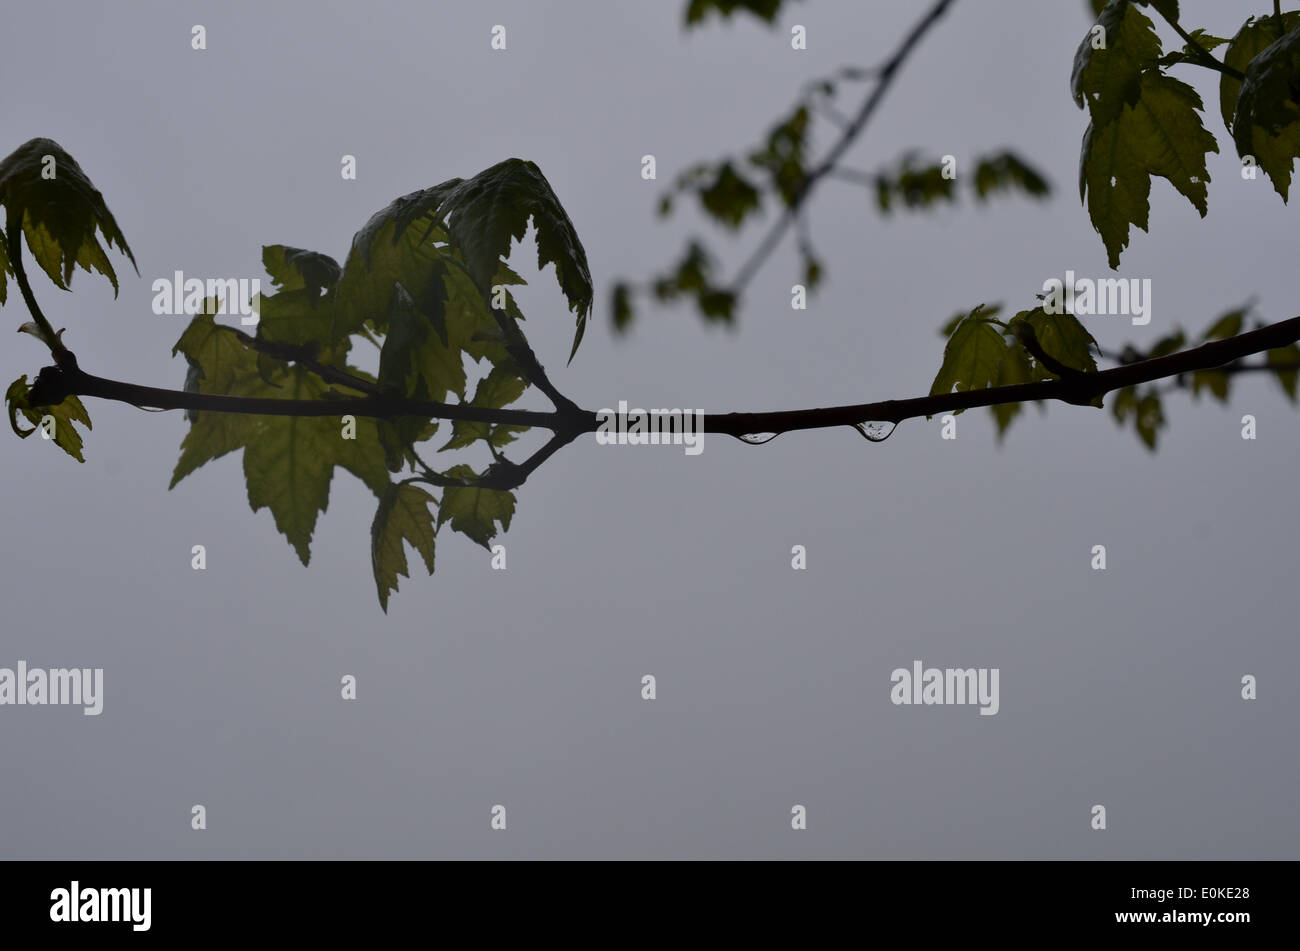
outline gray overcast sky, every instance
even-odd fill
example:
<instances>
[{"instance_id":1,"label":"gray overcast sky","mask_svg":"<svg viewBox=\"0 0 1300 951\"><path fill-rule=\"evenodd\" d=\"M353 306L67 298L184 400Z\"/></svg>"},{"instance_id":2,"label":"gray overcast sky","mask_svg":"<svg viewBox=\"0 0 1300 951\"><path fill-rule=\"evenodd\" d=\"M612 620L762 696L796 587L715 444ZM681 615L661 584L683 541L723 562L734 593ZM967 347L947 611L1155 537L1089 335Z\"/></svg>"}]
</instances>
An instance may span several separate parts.
<instances>
[{"instance_id":1,"label":"gray overcast sky","mask_svg":"<svg viewBox=\"0 0 1300 951\"><path fill-rule=\"evenodd\" d=\"M373 496L340 473L304 569L265 511L250 512L237 453L166 489L186 422L92 399L84 466L37 439L3 438L0 665L104 667L105 699L98 718L67 707L0 707L0 858L841 857L892 858L1296 858L1295 472L1300 418L1271 380L1244 379L1228 408L1173 396L1158 456L1101 411L1057 405L1024 414L998 449L986 411L960 416L956 441L941 441L938 422L910 421L878 446L845 429L788 434L759 449L715 436L696 457L677 448L568 446L521 488L504 573L462 535L440 535L436 576L405 580L383 616L368 563ZM43 308L91 373L179 388L186 369L169 355L184 320L151 313L151 281L172 274L259 276L261 245L284 243L344 257L354 231L393 197L518 156L538 162L580 230L597 287L597 314L576 360L565 368L572 327L550 271L537 275L532 241L511 259L532 283L520 296L531 340L562 390L585 406L680 405L716 412L820 406L925 394L942 357L941 323L985 300L1025 309L1049 276L1111 274L1074 186L1084 117L1068 96L1071 56L1088 26L1083 0L959 0L910 62L849 161L871 169L913 148L965 157L1010 146L1050 176L1055 196L882 220L853 185L829 182L811 203L810 224L830 276L807 312L788 308L798 262L786 244L753 283L734 332L705 327L691 311L643 309L631 336L615 339L608 322L608 288L666 266L692 232L707 236L732 273L758 234L731 240L688 213L662 223L653 214L660 189L686 165L750 147L810 77L882 60L928 4L815 0L789 7L774 31L743 18L683 34L681 2L312 3L22 4L9 10L0 49L0 154L41 135L65 146L100 188L137 255L141 277L121 262L122 291L79 271L68 295L34 275ZM1294 317L1294 215L1263 180L1243 183L1218 113L1217 84L1192 71L1219 142L1205 221L1162 180L1152 188L1151 235L1135 232L1119 274L1153 281L1151 324L1096 317L1087 324L1104 346L1147 345L1180 323L1194 332L1252 295L1264 320ZM1000 711L890 703L890 672L913 664L1000 669ZM1184 23L1229 36L1256 5L1183 0ZM4 384L49 362L36 341L9 332L0 360ZM791 24L808 27L808 51L789 49ZM658 157L659 183L639 178L644 153ZM1092 545L1107 545L1108 570L1089 569ZM1242 675L1259 677L1259 699L1240 699ZM1258 417L1258 440L1240 439L1242 414ZM658 700L640 699L641 675L657 676ZM488 48L496 23L508 27L508 51ZM491 831L489 809L507 806L508 830ZM342 155L357 155L358 180L340 179ZM358 677L357 701L339 698L342 675ZM807 806L808 830L790 830L794 803ZM192 24L207 27L207 51L190 49ZM207 546L207 571L190 569L192 545ZM807 546L808 570L791 570L792 545ZM1107 806L1108 829L1089 828L1092 805ZM12 284L8 326L27 319ZM193 804L207 807L208 829L190 830Z\"/></svg>"}]
</instances>

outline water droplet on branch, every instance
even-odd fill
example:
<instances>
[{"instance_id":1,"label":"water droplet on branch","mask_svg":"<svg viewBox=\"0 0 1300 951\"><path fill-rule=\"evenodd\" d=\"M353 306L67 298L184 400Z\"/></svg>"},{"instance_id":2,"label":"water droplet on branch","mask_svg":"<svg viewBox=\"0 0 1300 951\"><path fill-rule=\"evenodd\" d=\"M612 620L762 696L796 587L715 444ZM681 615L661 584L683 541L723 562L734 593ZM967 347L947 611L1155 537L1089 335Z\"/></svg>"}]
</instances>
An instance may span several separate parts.
<instances>
[{"instance_id":1,"label":"water droplet on branch","mask_svg":"<svg viewBox=\"0 0 1300 951\"><path fill-rule=\"evenodd\" d=\"M781 434L772 432L765 433L755 433L745 434L737 437L742 441L752 445L760 445L769 442Z\"/></svg>"},{"instance_id":2,"label":"water droplet on branch","mask_svg":"<svg viewBox=\"0 0 1300 951\"><path fill-rule=\"evenodd\" d=\"M890 421L869 421L869 422L853 424L854 428L868 440L872 442L883 442L896 430L897 424Z\"/></svg>"}]
</instances>

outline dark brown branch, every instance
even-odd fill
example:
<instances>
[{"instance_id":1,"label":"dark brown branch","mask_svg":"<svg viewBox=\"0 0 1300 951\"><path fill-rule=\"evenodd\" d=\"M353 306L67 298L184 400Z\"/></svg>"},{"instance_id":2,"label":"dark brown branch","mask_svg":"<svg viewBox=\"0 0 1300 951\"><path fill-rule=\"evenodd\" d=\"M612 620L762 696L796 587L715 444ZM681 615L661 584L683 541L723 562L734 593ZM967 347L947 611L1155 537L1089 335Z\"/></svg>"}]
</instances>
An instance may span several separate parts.
<instances>
[{"instance_id":1,"label":"dark brown branch","mask_svg":"<svg viewBox=\"0 0 1300 951\"><path fill-rule=\"evenodd\" d=\"M955 410L1039 400L1056 400L1074 404L1085 403L1107 392L1192 371L1213 369L1246 356L1287 345L1300 339L1300 316L1260 329L1167 356L1137 362L1074 378L981 389L905 400L891 400L868 404L771 413L738 413L706 416L705 431L738 436L757 433L775 433L876 421L897 423L905 419L951 412Z\"/></svg>"},{"instance_id":2,"label":"dark brown branch","mask_svg":"<svg viewBox=\"0 0 1300 951\"><path fill-rule=\"evenodd\" d=\"M387 394L331 399L303 400L230 396L170 390L125 383L88 374L80 369L74 356L69 352L62 366L42 368L31 390L30 401L32 406L55 405L69 395L93 396L144 407L262 415L281 415L307 417L352 415L373 418L394 419L407 416L542 427L557 430L572 429L578 421L558 413L477 407L467 404L449 404L408 399Z\"/></svg>"},{"instance_id":3,"label":"dark brown branch","mask_svg":"<svg viewBox=\"0 0 1300 951\"><path fill-rule=\"evenodd\" d=\"M1244 357L1300 341L1300 316L1285 321L1167 356L1140 361L1094 373L1079 373L1071 378L856 405L777 412L707 415L703 431L737 436L831 427L876 421L891 422L978 407L1043 400L1083 404L1114 390L1195 371L1214 369ZM71 393L160 408L273 415L314 416L352 415L390 419L412 416L539 427L554 430L556 437L519 469L535 466L582 433L596 431L600 424L594 412L579 409L548 413L412 400L389 395L323 400L264 399L181 392L122 383L83 373L70 352L62 366L42 368L29 397L33 406L56 404Z\"/></svg>"}]
</instances>

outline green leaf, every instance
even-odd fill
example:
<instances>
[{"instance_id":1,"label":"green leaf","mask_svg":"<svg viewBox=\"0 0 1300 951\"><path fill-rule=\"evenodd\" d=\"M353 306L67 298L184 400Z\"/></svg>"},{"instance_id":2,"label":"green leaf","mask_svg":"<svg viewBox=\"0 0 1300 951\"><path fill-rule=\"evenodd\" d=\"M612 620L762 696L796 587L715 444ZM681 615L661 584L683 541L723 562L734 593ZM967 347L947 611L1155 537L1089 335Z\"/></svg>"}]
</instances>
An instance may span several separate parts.
<instances>
[{"instance_id":1,"label":"green leaf","mask_svg":"<svg viewBox=\"0 0 1300 951\"><path fill-rule=\"evenodd\" d=\"M257 307L259 317L255 334L261 340L304 347L322 363L342 367L351 348L351 338L345 336L330 344L336 316L336 308L333 296L322 297L312 288L300 287L278 292L272 296L261 295Z\"/></svg>"},{"instance_id":2,"label":"green leaf","mask_svg":"<svg viewBox=\"0 0 1300 951\"><path fill-rule=\"evenodd\" d=\"M1153 452L1156 450L1157 436L1160 429L1165 423L1161 400L1155 391L1151 390L1147 394L1136 401L1135 410L1135 427L1139 436L1148 449Z\"/></svg>"},{"instance_id":3,"label":"green leaf","mask_svg":"<svg viewBox=\"0 0 1300 951\"><path fill-rule=\"evenodd\" d=\"M998 312L997 306L986 310L982 303L958 323L945 348L943 361L930 390L930 395L940 395L952 392L986 388L996 384L1001 363L1010 346L996 325L990 322L990 318Z\"/></svg>"},{"instance_id":4,"label":"green leaf","mask_svg":"<svg viewBox=\"0 0 1300 951\"><path fill-rule=\"evenodd\" d=\"M1181 329L1158 340L1146 354L1145 359L1152 359L1161 357L1180 351L1186 344L1186 335Z\"/></svg>"},{"instance_id":5,"label":"green leaf","mask_svg":"<svg viewBox=\"0 0 1300 951\"><path fill-rule=\"evenodd\" d=\"M495 522L500 522L502 531L507 531L515 509L515 497L512 492L468 487L446 487L444 492L438 515L438 527L449 521L453 530L463 533L485 548L490 548L489 542L497 533ZM473 479L477 476L469 466L459 465L443 473L450 478Z\"/></svg>"},{"instance_id":6,"label":"green leaf","mask_svg":"<svg viewBox=\"0 0 1300 951\"><path fill-rule=\"evenodd\" d=\"M434 242L447 238L430 213L413 224L403 217L424 202L432 201L444 193L432 188L433 198L425 192L413 193L423 198L416 204L410 195L397 200L372 218L356 236L337 286L333 333L336 339L368 327L379 333L388 332L387 319L397 284L401 284L420 310L430 316L440 315L443 295L443 277L449 266Z\"/></svg>"},{"instance_id":7,"label":"green leaf","mask_svg":"<svg viewBox=\"0 0 1300 951\"><path fill-rule=\"evenodd\" d=\"M1041 307L1020 312L1007 323L1013 332L1022 321L1032 328L1039 343L1047 354L1066 366L1081 372L1096 372L1097 367L1094 355L1097 343L1094 337L1073 314L1047 314ZM1057 375L1034 362L1036 379L1056 379Z\"/></svg>"},{"instance_id":8,"label":"green leaf","mask_svg":"<svg viewBox=\"0 0 1300 951\"><path fill-rule=\"evenodd\" d=\"M1182 63L1189 63L1203 65L1202 50L1208 53L1218 47L1229 42L1228 39L1215 36L1208 33L1203 29L1196 29L1188 35L1193 42L1186 43L1181 50L1173 51L1165 55L1158 60L1158 65L1163 68Z\"/></svg>"},{"instance_id":9,"label":"green leaf","mask_svg":"<svg viewBox=\"0 0 1300 951\"><path fill-rule=\"evenodd\" d=\"M486 358L493 365L513 365L513 360L508 351L506 335L484 297L465 271L452 266L444 276L443 322L456 336L448 338L450 346L453 341L478 362Z\"/></svg>"},{"instance_id":10,"label":"green leaf","mask_svg":"<svg viewBox=\"0 0 1300 951\"><path fill-rule=\"evenodd\" d=\"M74 159L50 138L33 138L0 161L0 203L6 210L6 229L21 227L36 261L59 288L66 289L76 266L89 272L97 271L108 277L117 295L118 280L105 251L115 245L136 267L133 255L103 198ZM52 170L53 178L42 177L46 169ZM103 236L104 245L96 236L96 230Z\"/></svg>"},{"instance_id":11,"label":"green leaf","mask_svg":"<svg viewBox=\"0 0 1300 951\"><path fill-rule=\"evenodd\" d=\"M425 340L432 336L433 328L430 319L418 310L411 296L399 282L394 287L386 322L388 330L381 349L378 376L379 385L394 389L403 396L414 392L418 380L437 375L440 370L447 371L447 367L422 366L417 364L416 351ZM455 387L455 380L449 382Z\"/></svg>"},{"instance_id":12,"label":"green leaf","mask_svg":"<svg viewBox=\"0 0 1300 951\"><path fill-rule=\"evenodd\" d=\"M1050 195L1050 186L1043 176L1013 153L1009 151L982 157L977 161L974 176L975 196L982 201L999 192L1019 188L1031 197L1040 198Z\"/></svg>"},{"instance_id":13,"label":"green leaf","mask_svg":"<svg viewBox=\"0 0 1300 951\"><path fill-rule=\"evenodd\" d=\"M210 314L195 315L173 349L173 355L184 353L188 366L185 392L230 395L236 388L236 381L261 380L255 352L247 347L233 328L216 324ZM192 424L182 442L180 457L171 477L169 489L205 463L244 446L252 432L252 417L244 415L189 411L186 416Z\"/></svg>"},{"instance_id":14,"label":"green leaf","mask_svg":"<svg viewBox=\"0 0 1300 951\"><path fill-rule=\"evenodd\" d=\"M182 440L180 456L172 474L168 488L172 489L184 478L207 462L244 447L254 432L247 415L204 412L195 412L190 419L190 428Z\"/></svg>"},{"instance_id":15,"label":"green leaf","mask_svg":"<svg viewBox=\"0 0 1300 951\"><path fill-rule=\"evenodd\" d=\"M742 11L747 12L773 26L783 0L690 0L685 11L685 23L688 29L703 22L711 14L715 13L723 19L729 19L735 12Z\"/></svg>"},{"instance_id":16,"label":"green leaf","mask_svg":"<svg viewBox=\"0 0 1300 951\"><path fill-rule=\"evenodd\" d=\"M319 513L326 509L334 466L342 466L357 475L376 493L384 491L389 482L372 419L356 417L356 439L343 439L343 427L339 417L254 416L247 432L243 461L250 508L255 512L264 506L270 509L277 527L292 544L305 566L309 561L311 539ZM261 381L249 381L238 395L305 400L328 398L321 380L297 366L287 373L276 390Z\"/></svg>"},{"instance_id":17,"label":"green leaf","mask_svg":"<svg viewBox=\"0 0 1300 951\"><path fill-rule=\"evenodd\" d=\"M940 328L939 333L942 337L946 338L950 337L957 327L967 316L967 312L958 312L947 322Z\"/></svg>"},{"instance_id":18,"label":"green leaf","mask_svg":"<svg viewBox=\"0 0 1300 951\"><path fill-rule=\"evenodd\" d=\"M1138 0L1142 5L1150 7L1158 11L1167 19L1175 23L1179 21L1180 17L1178 0Z\"/></svg>"},{"instance_id":19,"label":"green leaf","mask_svg":"<svg viewBox=\"0 0 1300 951\"><path fill-rule=\"evenodd\" d=\"M10 270L10 265L7 254L7 238L3 230L0 228L0 306L5 303L7 291L7 275Z\"/></svg>"},{"instance_id":20,"label":"green leaf","mask_svg":"<svg viewBox=\"0 0 1300 951\"><path fill-rule=\"evenodd\" d=\"M765 171L770 179L772 185L787 208L793 207L805 183L807 175L804 164L810 115L806 105L801 104L786 118L772 127L763 147L750 153L748 159L750 164ZM756 210L758 204L758 197L755 193L753 204Z\"/></svg>"},{"instance_id":21,"label":"green leaf","mask_svg":"<svg viewBox=\"0 0 1300 951\"><path fill-rule=\"evenodd\" d=\"M1194 398L1198 398L1202 389L1208 389L1215 398L1222 402L1226 403L1229 396L1229 377L1225 372L1218 370L1197 370L1192 375L1192 389Z\"/></svg>"},{"instance_id":22,"label":"green leaf","mask_svg":"<svg viewBox=\"0 0 1300 951\"><path fill-rule=\"evenodd\" d=\"M1219 152L1214 136L1205 129L1199 113L1204 107L1201 99L1192 87L1176 79L1152 73L1144 77L1141 100L1132 113L1134 121L1120 120L1127 147L1139 149L1147 174L1165 178L1192 203L1203 218L1207 212L1207 184L1210 180L1207 169L1206 155Z\"/></svg>"},{"instance_id":23,"label":"green leaf","mask_svg":"<svg viewBox=\"0 0 1300 951\"><path fill-rule=\"evenodd\" d=\"M462 352L493 357L494 367L514 368L498 330L496 338L473 340L477 328L497 329L478 290L463 272L452 269L446 274L448 299L437 304L446 340L440 337L428 316L416 308L413 300L400 283L396 285L388 320L389 332L381 348L378 382L410 398L425 401L445 402L449 392L464 400L467 382ZM378 430L388 468L396 472L405 461L415 462L414 444L432 437L439 425L419 417L404 417L394 421L379 421Z\"/></svg>"},{"instance_id":24,"label":"green leaf","mask_svg":"<svg viewBox=\"0 0 1300 951\"><path fill-rule=\"evenodd\" d=\"M1117 268L1122 250L1129 244L1130 224L1148 231L1150 178L1144 173L1139 160L1123 145L1119 122L1111 122L1098 133L1093 123L1085 129L1080 160L1080 196L1086 199L1089 215L1094 227L1101 235L1107 251L1110 267Z\"/></svg>"},{"instance_id":25,"label":"green leaf","mask_svg":"<svg viewBox=\"0 0 1300 951\"><path fill-rule=\"evenodd\" d=\"M654 292L659 301L667 302L675 300L685 294L694 297L701 313L706 319L730 323L734 316L734 310L737 298L734 292L714 285L711 278L715 263L706 248L697 240L691 240L675 271L668 275L657 278L653 285Z\"/></svg>"},{"instance_id":26,"label":"green leaf","mask_svg":"<svg viewBox=\"0 0 1300 951\"><path fill-rule=\"evenodd\" d=\"M1131 224L1147 231L1151 176L1165 178L1195 206L1203 218L1207 211L1207 153L1219 151L1214 138L1203 126L1198 110L1203 108L1200 98L1189 85L1154 72L1143 75L1138 100L1105 125L1091 124L1084 135L1080 170L1080 195L1086 200L1091 220L1103 239L1111 268L1118 268L1121 252L1128 244Z\"/></svg>"},{"instance_id":27,"label":"green leaf","mask_svg":"<svg viewBox=\"0 0 1300 951\"><path fill-rule=\"evenodd\" d=\"M697 192L701 205L709 215L731 229L737 229L746 217L760 209L760 193L752 184L739 174L730 162L724 162L719 167L713 180Z\"/></svg>"},{"instance_id":28,"label":"green leaf","mask_svg":"<svg viewBox=\"0 0 1300 951\"><path fill-rule=\"evenodd\" d=\"M344 438L344 425L338 417L270 416L203 411L195 414L182 444L181 455L172 477L170 488L206 462L241 448L251 510L269 507L278 529L286 536L305 565L310 559L310 542L319 513L325 510L334 467L341 466L358 477L378 495L390 484L374 419L354 417L355 438ZM233 329L213 324L210 315L197 315L175 349L185 354L194 369L186 388L208 393L258 398L315 399L338 397L320 378L300 367L276 367L268 381L258 370L255 352L244 347Z\"/></svg>"},{"instance_id":29,"label":"green leaf","mask_svg":"<svg viewBox=\"0 0 1300 951\"><path fill-rule=\"evenodd\" d=\"M467 382L461 354L474 332L474 312L466 307L455 308L439 306L446 334L446 341L436 333L434 323L427 314L418 309L414 300L399 283L395 288L388 320L389 332L381 350L378 380L381 386L394 386L404 395L414 395L416 388L423 384L424 398L443 403L449 391L464 399Z\"/></svg>"},{"instance_id":30,"label":"green leaf","mask_svg":"<svg viewBox=\"0 0 1300 951\"><path fill-rule=\"evenodd\" d=\"M1290 402L1295 403L1297 399L1297 384L1300 379L1300 370L1295 369L1300 363L1300 344L1294 343L1286 346L1269 350L1266 361L1269 366L1280 365L1286 368L1273 370L1275 376Z\"/></svg>"},{"instance_id":31,"label":"green leaf","mask_svg":"<svg viewBox=\"0 0 1300 951\"><path fill-rule=\"evenodd\" d=\"M1253 156L1285 201L1288 197L1295 157L1300 156L1300 11L1283 14L1284 35L1279 38L1275 18L1268 16L1249 19L1235 37L1224 56L1225 63L1245 73L1244 83L1224 74L1220 84L1220 104L1225 123L1232 131L1238 153L1242 158Z\"/></svg>"},{"instance_id":32,"label":"green leaf","mask_svg":"<svg viewBox=\"0 0 1300 951\"><path fill-rule=\"evenodd\" d=\"M1071 91L1079 108L1087 107L1094 125L1100 128L1118 119L1125 106L1135 106L1140 96L1144 70L1161 56L1162 46L1151 19L1133 8L1127 0L1111 0L1098 17L1096 25L1103 29L1104 46L1094 48L1095 27L1087 33L1077 49L1071 77Z\"/></svg>"},{"instance_id":33,"label":"green leaf","mask_svg":"<svg viewBox=\"0 0 1300 951\"><path fill-rule=\"evenodd\" d=\"M994 386L1006 386L1034 382L1034 377L1030 355L1021 347L1010 347L1004 355L999 365L998 374L994 382ZM1013 421L1022 412L1022 402L997 404L990 408L997 427L997 440L1001 442Z\"/></svg>"},{"instance_id":34,"label":"green leaf","mask_svg":"<svg viewBox=\"0 0 1300 951\"><path fill-rule=\"evenodd\" d=\"M927 208L939 201L953 202L956 198L955 179L945 177L943 166L937 163L925 166L916 165L917 155L909 154L904 156L895 170L879 172L876 176L877 201L882 213L887 213L893 208L896 198L908 209L920 209Z\"/></svg>"},{"instance_id":35,"label":"green leaf","mask_svg":"<svg viewBox=\"0 0 1300 951\"><path fill-rule=\"evenodd\" d=\"M504 366L494 366L487 376L479 381L471 405L488 408L504 408L522 395L528 384L518 373ZM510 427L480 422L457 420L453 424L452 438L438 451L445 451L469 446L479 439L486 439L494 446L498 447L515 439L514 434L528 427Z\"/></svg>"},{"instance_id":36,"label":"green leaf","mask_svg":"<svg viewBox=\"0 0 1300 951\"><path fill-rule=\"evenodd\" d=\"M1252 128L1258 127L1273 134L1300 120L1300 104L1297 100L1297 75L1300 71L1300 27L1289 32L1254 57L1247 68L1237 99L1233 128L1240 150L1249 152Z\"/></svg>"},{"instance_id":37,"label":"green leaf","mask_svg":"<svg viewBox=\"0 0 1300 951\"><path fill-rule=\"evenodd\" d=\"M1196 45L1208 52L1213 50L1220 46L1230 42L1229 38L1224 38L1212 35L1208 33L1203 29L1199 28L1190 32L1189 36L1195 41ZM1184 48L1189 51L1194 50L1190 45Z\"/></svg>"},{"instance_id":38,"label":"green leaf","mask_svg":"<svg viewBox=\"0 0 1300 951\"><path fill-rule=\"evenodd\" d=\"M1227 312L1208 328L1202 336L1202 341L1225 339L1236 336L1241 333L1244 319L1252 306L1248 304L1240 308Z\"/></svg>"},{"instance_id":39,"label":"green leaf","mask_svg":"<svg viewBox=\"0 0 1300 951\"><path fill-rule=\"evenodd\" d=\"M623 332L630 326L633 318L630 289L626 283L620 282L615 285L612 294L611 314L616 331ZM0 284L0 295L4 285Z\"/></svg>"},{"instance_id":40,"label":"green leaf","mask_svg":"<svg viewBox=\"0 0 1300 951\"><path fill-rule=\"evenodd\" d=\"M376 419L376 427L384 458L386 468L392 472L400 471L404 465L417 463L415 444L426 441L436 434L439 424L425 417L402 416L392 420ZM418 394L413 398L422 399L426 398L425 394Z\"/></svg>"},{"instance_id":41,"label":"green leaf","mask_svg":"<svg viewBox=\"0 0 1300 951\"><path fill-rule=\"evenodd\" d=\"M730 323L734 318L734 310L737 300L736 295L730 291L715 289L701 289L697 296L697 303L700 311L706 320Z\"/></svg>"},{"instance_id":42,"label":"green leaf","mask_svg":"<svg viewBox=\"0 0 1300 951\"><path fill-rule=\"evenodd\" d=\"M1116 421L1121 427L1132 417L1135 431L1148 450L1155 451L1158 432L1165 424L1160 396L1155 387L1149 387L1140 395L1137 386L1128 386L1114 392L1111 404L1111 409Z\"/></svg>"},{"instance_id":43,"label":"green leaf","mask_svg":"<svg viewBox=\"0 0 1300 951\"><path fill-rule=\"evenodd\" d=\"M804 282L809 291L815 290L820 284L823 272L821 262L811 254L804 251L802 255L804 267Z\"/></svg>"},{"instance_id":44,"label":"green leaf","mask_svg":"<svg viewBox=\"0 0 1300 951\"><path fill-rule=\"evenodd\" d=\"M53 442L78 461L84 463L82 437L73 424L81 423L88 429L93 428L90 418L84 406L76 395L69 395L56 406L33 406L30 401L30 388L24 375L9 386L5 396L8 407L11 429L24 439L41 427L45 418L50 416L54 430ZM19 412L37 428L23 431L18 425L17 416Z\"/></svg>"},{"instance_id":45,"label":"green leaf","mask_svg":"<svg viewBox=\"0 0 1300 951\"><path fill-rule=\"evenodd\" d=\"M341 269L335 260L323 254L279 245L263 247L263 263L274 284L281 293L301 289L308 292L307 296L313 300L335 287L341 274Z\"/></svg>"},{"instance_id":46,"label":"green leaf","mask_svg":"<svg viewBox=\"0 0 1300 951\"><path fill-rule=\"evenodd\" d=\"M386 612L389 594L398 589L398 576L409 577L404 543L409 542L420 555L430 575L434 573L435 529L429 505L438 503L434 497L415 485L403 483L391 485L381 496L371 530L372 566L382 609Z\"/></svg>"},{"instance_id":47,"label":"green leaf","mask_svg":"<svg viewBox=\"0 0 1300 951\"><path fill-rule=\"evenodd\" d=\"M17 414L26 406L30 391L30 387L26 379L26 374L11 383L5 394L11 428L15 434L22 438L30 436L35 429L22 429L18 423Z\"/></svg>"},{"instance_id":48,"label":"green leaf","mask_svg":"<svg viewBox=\"0 0 1300 951\"><path fill-rule=\"evenodd\" d=\"M878 210L883 214L889 214L892 209L893 184L886 176L877 176L875 183L875 197Z\"/></svg>"},{"instance_id":49,"label":"green leaf","mask_svg":"<svg viewBox=\"0 0 1300 951\"><path fill-rule=\"evenodd\" d=\"M1115 391L1111 403L1111 410L1117 422L1122 425L1137 409L1137 386L1128 386Z\"/></svg>"},{"instance_id":50,"label":"green leaf","mask_svg":"<svg viewBox=\"0 0 1300 951\"><path fill-rule=\"evenodd\" d=\"M553 263L558 283L576 317L576 329L570 356L571 361L583 336L592 301L593 291L586 255L572 222L536 163L513 158L497 164L451 189L438 207L438 215L446 223L451 242L459 250L474 281L485 294L503 256L508 255L512 241L524 238L530 218L536 228L539 270Z\"/></svg>"},{"instance_id":51,"label":"green leaf","mask_svg":"<svg viewBox=\"0 0 1300 951\"><path fill-rule=\"evenodd\" d=\"M222 395L230 393L233 382L237 377L256 372L254 354L241 339L239 333L229 326L217 324L212 315L204 313L194 316L172 350L173 356L182 352L198 369L198 388L192 391Z\"/></svg>"}]
</instances>

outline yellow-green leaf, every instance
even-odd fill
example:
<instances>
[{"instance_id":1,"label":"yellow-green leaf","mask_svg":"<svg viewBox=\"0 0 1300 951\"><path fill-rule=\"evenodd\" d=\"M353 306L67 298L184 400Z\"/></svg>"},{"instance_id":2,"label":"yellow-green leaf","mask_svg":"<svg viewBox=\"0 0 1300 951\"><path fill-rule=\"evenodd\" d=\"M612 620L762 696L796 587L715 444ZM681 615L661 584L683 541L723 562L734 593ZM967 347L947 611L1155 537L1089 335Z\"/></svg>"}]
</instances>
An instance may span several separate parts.
<instances>
[{"instance_id":1,"label":"yellow-green leaf","mask_svg":"<svg viewBox=\"0 0 1300 951\"><path fill-rule=\"evenodd\" d=\"M83 404L76 395L69 395L56 406L32 406L30 402L30 388L24 375L10 385L6 392L11 427L20 437L25 438L38 430L42 430L42 436L46 438L46 417L53 429L53 442L78 461L84 463L82 436L75 428L74 422L84 424L88 430L93 428L90 418ZM19 411L30 422L36 425L34 429L22 430L16 421Z\"/></svg>"},{"instance_id":2,"label":"yellow-green leaf","mask_svg":"<svg viewBox=\"0 0 1300 951\"><path fill-rule=\"evenodd\" d=\"M96 270L108 277L117 293L118 280L104 248L116 246L136 267L134 257L102 196L74 159L53 140L46 138L33 138L0 161L0 204L6 211L6 229L21 228L36 261L59 288L67 289L75 266L90 272ZM101 246L96 231L104 238Z\"/></svg>"},{"instance_id":3,"label":"yellow-green leaf","mask_svg":"<svg viewBox=\"0 0 1300 951\"><path fill-rule=\"evenodd\" d=\"M389 594L398 589L398 576L410 577L404 545L409 542L420 555L430 575L434 572L435 528L429 506L437 503L437 499L413 484L394 484L382 493L371 529L372 566L381 606L386 613Z\"/></svg>"},{"instance_id":4,"label":"yellow-green leaf","mask_svg":"<svg viewBox=\"0 0 1300 951\"><path fill-rule=\"evenodd\" d=\"M502 531L507 531L516 506L513 492L469 487L446 487L444 492L438 515L438 527L450 521L452 529L464 534L487 549L490 541L497 533L495 522L500 522ZM451 478L472 479L477 476L469 466L459 465L443 473Z\"/></svg>"}]
</instances>

